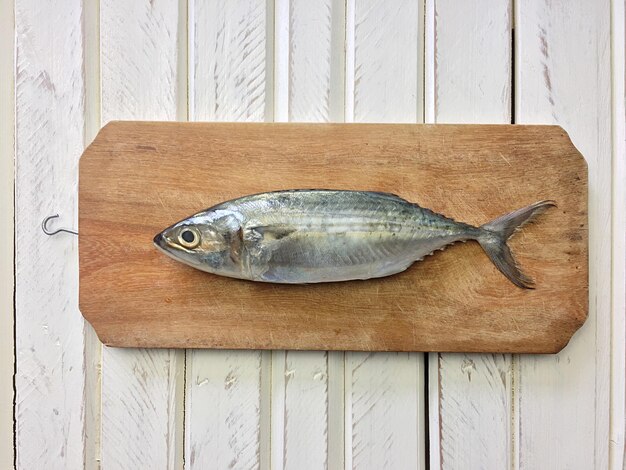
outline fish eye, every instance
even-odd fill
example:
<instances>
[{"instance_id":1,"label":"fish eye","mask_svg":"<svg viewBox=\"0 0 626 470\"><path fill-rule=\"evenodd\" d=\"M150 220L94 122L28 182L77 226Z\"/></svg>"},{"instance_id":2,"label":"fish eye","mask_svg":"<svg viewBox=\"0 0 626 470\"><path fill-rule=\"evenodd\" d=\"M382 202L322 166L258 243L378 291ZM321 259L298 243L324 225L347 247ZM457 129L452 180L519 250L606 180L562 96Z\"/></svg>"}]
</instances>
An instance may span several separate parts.
<instances>
[{"instance_id":1,"label":"fish eye","mask_svg":"<svg viewBox=\"0 0 626 470\"><path fill-rule=\"evenodd\" d=\"M196 229L192 227L184 227L180 232L178 238L181 245L185 247L190 249L194 248L199 245L200 241L200 236Z\"/></svg>"}]
</instances>

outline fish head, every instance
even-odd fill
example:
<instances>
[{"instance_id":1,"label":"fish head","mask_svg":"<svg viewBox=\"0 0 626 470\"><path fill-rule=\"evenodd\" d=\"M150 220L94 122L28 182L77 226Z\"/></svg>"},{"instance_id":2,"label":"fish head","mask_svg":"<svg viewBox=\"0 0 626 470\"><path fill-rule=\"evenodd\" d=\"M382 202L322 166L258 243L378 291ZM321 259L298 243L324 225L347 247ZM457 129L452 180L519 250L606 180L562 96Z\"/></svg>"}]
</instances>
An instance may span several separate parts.
<instances>
[{"instance_id":1,"label":"fish head","mask_svg":"<svg viewBox=\"0 0 626 470\"><path fill-rule=\"evenodd\" d=\"M171 258L200 270L225 275L234 275L240 266L233 261L233 247L240 229L239 219L233 211L209 209L182 220L165 229L154 237L153 241L156 247Z\"/></svg>"}]
</instances>

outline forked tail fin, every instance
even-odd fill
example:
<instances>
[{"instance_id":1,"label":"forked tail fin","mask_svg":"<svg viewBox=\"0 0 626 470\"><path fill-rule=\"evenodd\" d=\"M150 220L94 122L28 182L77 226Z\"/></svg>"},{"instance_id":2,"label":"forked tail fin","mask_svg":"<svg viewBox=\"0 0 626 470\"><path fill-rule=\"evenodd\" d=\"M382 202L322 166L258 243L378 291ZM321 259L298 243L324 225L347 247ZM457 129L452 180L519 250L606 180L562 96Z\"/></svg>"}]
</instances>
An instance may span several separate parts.
<instances>
[{"instance_id":1,"label":"forked tail fin","mask_svg":"<svg viewBox=\"0 0 626 470\"><path fill-rule=\"evenodd\" d=\"M548 208L557 205L554 201L547 200L541 201L502 216L480 227L484 231L477 239L483 249L497 268L513 283L521 288L534 289L534 281L520 270L506 242L515 232L518 229Z\"/></svg>"}]
</instances>

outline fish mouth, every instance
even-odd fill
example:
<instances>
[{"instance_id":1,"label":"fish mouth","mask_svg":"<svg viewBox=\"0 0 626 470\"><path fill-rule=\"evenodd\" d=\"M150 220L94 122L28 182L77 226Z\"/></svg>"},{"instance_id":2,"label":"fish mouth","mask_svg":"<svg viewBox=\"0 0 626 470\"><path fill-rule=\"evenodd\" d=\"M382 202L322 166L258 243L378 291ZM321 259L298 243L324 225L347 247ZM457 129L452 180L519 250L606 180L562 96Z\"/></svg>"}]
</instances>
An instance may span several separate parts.
<instances>
[{"instance_id":1,"label":"fish mouth","mask_svg":"<svg viewBox=\"0 0 626 470\"><path fill-rule=\"evenodd\" d=\"M153 238L153 242L156 248L165 253L169 253L167 249L168 245L166 238L164 237L162 233L159 233Z\"/></svg>"},{"instance_id":2,"label":"fish mouth","mask_svg":"<svg viewBox=\"0 0 626 470\"><path fill-rule=\"evenodd\" d=\"M161 232L153 238L153 242L156 246L161 247L164 242L164 238Z\"/></svg>"}]
</instances>

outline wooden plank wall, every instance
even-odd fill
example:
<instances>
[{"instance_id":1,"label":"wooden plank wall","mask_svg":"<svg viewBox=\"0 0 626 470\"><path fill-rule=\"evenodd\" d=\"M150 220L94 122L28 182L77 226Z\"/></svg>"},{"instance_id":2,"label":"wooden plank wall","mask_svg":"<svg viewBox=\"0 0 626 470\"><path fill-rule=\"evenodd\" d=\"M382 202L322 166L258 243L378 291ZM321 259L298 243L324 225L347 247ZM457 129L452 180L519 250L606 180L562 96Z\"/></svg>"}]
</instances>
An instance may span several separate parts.
<instances>
[{"instance_id":1,"label":"wooden plank wall","mask_svg":"<svg viewBox=\"0 0 626 470\"><path fill-rule=\"evenodd\" d=\"M624 299L626 228L625 216L624 1L606 0L582 2L554 1L350 0L174 0L37 2L33 0L0 0L0 59L15 66L2 69L0 136L2 168L10 171L14 134L16 162L15 341L15 449L0 448L0 466L21 468L273 468L478 468L624 468ZM435 354L386 354L307 352L124 350L101 347L77 310L77 240L68 233L49 238L40 231L41 218L60 211L59 225L75 226L77 159L102 123L115 119L275 121L560 123L588 159L590 179L590 319L563 352L554 356ZM11 243L3 243L2 270L13 270ZM0 408L2 431L13 428L12 418ZM11 388L2 385L0 401L10 400ZM0 367L3 381L12 365L10 359ZM13 327L2 318L2 339ZM11 287L0 299L11 306ZM10 238L11 225L1 227Z\"/></svg>"}]
</instances>

